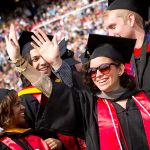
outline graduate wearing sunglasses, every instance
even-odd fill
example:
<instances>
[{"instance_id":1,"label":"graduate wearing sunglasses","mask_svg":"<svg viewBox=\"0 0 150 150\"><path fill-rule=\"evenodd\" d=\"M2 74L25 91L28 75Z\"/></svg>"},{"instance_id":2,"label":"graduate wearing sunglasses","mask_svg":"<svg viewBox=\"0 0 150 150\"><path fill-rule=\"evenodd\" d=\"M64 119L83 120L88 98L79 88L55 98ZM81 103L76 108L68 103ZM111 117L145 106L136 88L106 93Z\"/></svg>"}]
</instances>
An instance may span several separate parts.
<instances>
[{"instance_id":1,"label":"graduate wearing sunglasses","mask_svg":"<svg viewBox=\"0 0 150 150\"><path fill-rule=\"evenodd\" d=\"M87 45L87 49L91 54L89 62L85 66L85 70L86 84L90 87L92 92L85 89L77 89L68 87L62 83L55 84L50 81L45 84L50 84L49 89L45 89L49 92L50 97L46 107L48 113L43 114L43 118L47 118L47 122L42 122L38 125L65 134L84 138L86 142L86 149L89 150L132 150L148 150L150 147L150 135L149 131L150 121L150 103L147 97L143 91L137 90L133 78L128 75L125 70L125 63L129 63L131 58L135 43L135 39L130 39L118 37L90 34ZM18 68L23 69L22 73L33 83L35 79L38 81L39 76L31 66L24 64ZM11 56L12 51L7 50L11 59L17 58L18 52L14 51ZM41 80L36 85L44 89L44 81L41 85ZM44 58L49 62L48 58ZM32 78L30 75L32 70Z\"/></svg>"}]
</instances>

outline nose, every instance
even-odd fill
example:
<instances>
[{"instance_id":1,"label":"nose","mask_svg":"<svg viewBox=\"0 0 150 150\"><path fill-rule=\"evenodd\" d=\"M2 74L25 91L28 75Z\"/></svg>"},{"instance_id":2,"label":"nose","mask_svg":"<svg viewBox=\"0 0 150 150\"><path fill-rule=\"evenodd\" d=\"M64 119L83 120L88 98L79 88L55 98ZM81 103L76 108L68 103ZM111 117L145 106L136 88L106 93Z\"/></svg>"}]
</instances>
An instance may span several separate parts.
<instances>
[{"instance_id":1,"label":"nose","mask_svg":"<svg viewBox=\"0 0 150 150\"><path fill-rule=\"evenodd\" d=\"M21 104L20 106L21 110L25 110L25 107Z\"/></svg>"},{"instance_id":2,"label":"nose","mask_svg":"<svg viewBox=\"0 0 150 150\"><path fill-rule=\"evenodd\" d=\"M96 76L97 77L104 75L98 70L100 69L97 69Z\"/></svg>"}]
</instances>

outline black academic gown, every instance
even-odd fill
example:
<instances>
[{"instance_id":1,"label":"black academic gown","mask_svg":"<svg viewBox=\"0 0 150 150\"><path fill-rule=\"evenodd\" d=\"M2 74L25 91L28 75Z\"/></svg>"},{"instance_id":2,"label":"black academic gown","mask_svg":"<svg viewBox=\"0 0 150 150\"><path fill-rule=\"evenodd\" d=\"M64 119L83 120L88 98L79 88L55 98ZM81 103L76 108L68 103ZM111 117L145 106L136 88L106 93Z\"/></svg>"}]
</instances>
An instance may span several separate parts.
<instances>
[{"instance_id":1,"label":"black academic gown","mask_svg":"<svg viewBox=\"0 0 150 150\"><path fill-rule=\"evenodd\" d=\"M26 120L28 124L29 127L34 129L36 125L36 121L38 117L40 106L40 104L36 98L31 94L26 94L21 96L20 95L21 101L21 102L25 108L25 114Z\"/></svg>"},{"instance_id":2,"label":"black academic gown","mask_svg":"<svg viewBox=\"0 0 150 150\"><path fill-rule=\"evenodd\" d=\"M138 88L142 89L146 91L150 99L150 82L149 78L150 72L150 32L148 33L146 33L144 41L142 46L140 55L135 57L132 57L132 62L134 66L134 70L136 75L136 79Z\"/></svg>"},{"instance_id":3,"label":"black academic gown","mask_svg":"<svg viewBox=\"0 0 150 150\"><path fill-rule=\"evenodd\" d=\"M86 142L87 150L99 150L99 134L97 120L97 111L96 107L97 101L97 97L88 91L84 90L80 90L69 88L59 82L58 84L53 84L54 88L51 96L46 106L47 111L43 114L42 118L39 122L39 127L47 128L50 130L59 132L65 134L85 138ZM117 114L125 137L130 150L148 150L148 146L146 138L142 121L141 115L137 107L131 98L132 95L138 91L128 91L125 98L129 98L127 105L127 109L125 110L119 105L115 102L112 102L117 111ZM125 150L124 144L121 138L122 145Z\"/></svg>"},{"instance_id":4,"label":"black academic gown","mask_svg":"<svg viewBox=\"0 0 150 150\"><path fill-rule=\"evenodd\" d=\"M92 101L94 95L89 92L82 90L84 92L80 92L80 90L67 87L67 86L61 83L53 83L53 91L51 97L48 102L45 109L46 110L43 114L42 118L41 119L38 123L39 123L38 127L41 128L41 127L49 130L56 131L60 133L68 135L72 135L76 137L80 137L86 139L86 143L89 150L96 150L98 146L99 148L98 130L95 112L93 111L95 108L95 101Z\"/></svg>"},{"instance_id":5,"label":"black academic gown","mask_svg":"<svg viewBox=\"0 0 150 150\"><path fill-rule=\"evenodd\" d=\"M41 93L41 104L37 99L37 98L32 95L34 94L24 94L20 96L22 104L24 105L26 109L25 110L25 116L29 127L34 129L35 127L36 129L36 125L45 110L45 106L48 100L48 99L45 95ZM84 85L82 81L82 74L76 71L72 70L72 74L73 86L77 88L77 89L81 89L85 86Z\"/></svg>"}]
</instances>

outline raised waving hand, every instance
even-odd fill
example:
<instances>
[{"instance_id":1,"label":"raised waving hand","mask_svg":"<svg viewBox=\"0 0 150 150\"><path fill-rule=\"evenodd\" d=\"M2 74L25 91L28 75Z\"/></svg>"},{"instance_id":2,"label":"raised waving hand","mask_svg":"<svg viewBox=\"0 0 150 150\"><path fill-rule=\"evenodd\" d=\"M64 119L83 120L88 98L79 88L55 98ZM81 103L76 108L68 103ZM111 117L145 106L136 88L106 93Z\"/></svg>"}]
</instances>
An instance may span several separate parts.
<instances>
[{"instance_id":1,"label":"raised waving hand","mask_svg":"<svg viewBox=\"0 0 150 150\"><path fill-rule=\"evenodd\" d=\"M60 67L62 63L62 60L60 56L59 46L55 35L52 40L52 41L49 39L45 32L40 29L38 29L38 30L34 32L35 36L32 36L32 38L34 42L31 43L31 44L35 49L39 49L40 54L47 62L51 64L52 67L56 69Z\"/></svg>"},{"instance_id":2,"label":"raised waving hand","mask_svg":"<svg viewBox=\"0 0 150 150\"><path fill-rule=\"evenodd\" d=\"M6 49L8 54L10 58L14 63L20 60L21 58L20 51L20 47L17 39L16 32L15 28L13 24L11 24L9 34L8 36L5 36L6 45Z\"/></svg>"}]
</instances>

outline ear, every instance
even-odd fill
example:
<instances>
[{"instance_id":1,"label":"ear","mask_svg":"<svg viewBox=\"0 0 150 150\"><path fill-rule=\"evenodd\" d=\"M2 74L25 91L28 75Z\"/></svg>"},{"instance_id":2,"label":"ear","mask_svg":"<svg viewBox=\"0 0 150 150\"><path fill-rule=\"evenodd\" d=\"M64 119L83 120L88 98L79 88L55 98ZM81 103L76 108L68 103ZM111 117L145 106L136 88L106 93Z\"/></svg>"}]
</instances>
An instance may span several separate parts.
<instances>
[{"instance_id":1,"label":"ear","mask_svg":"<svg viewBox=\"0 0 150 150\"><path fill-rule=\"evenodd\" d=\"M133 13L129 13L127 17L127 22L132 28L134 26L135 22L135 15Z\"/></svg>"},{"instance_id":2,"label":"ear","mask_svg":"<svg viewBox=\"0 0 150 150\"><path fill-rule=\"evenodd\" d=\"M124 64L120 64L118 68L118 75L120 76L124 73L125 69L125 65Z\"/></svg>"}]
</instances>

